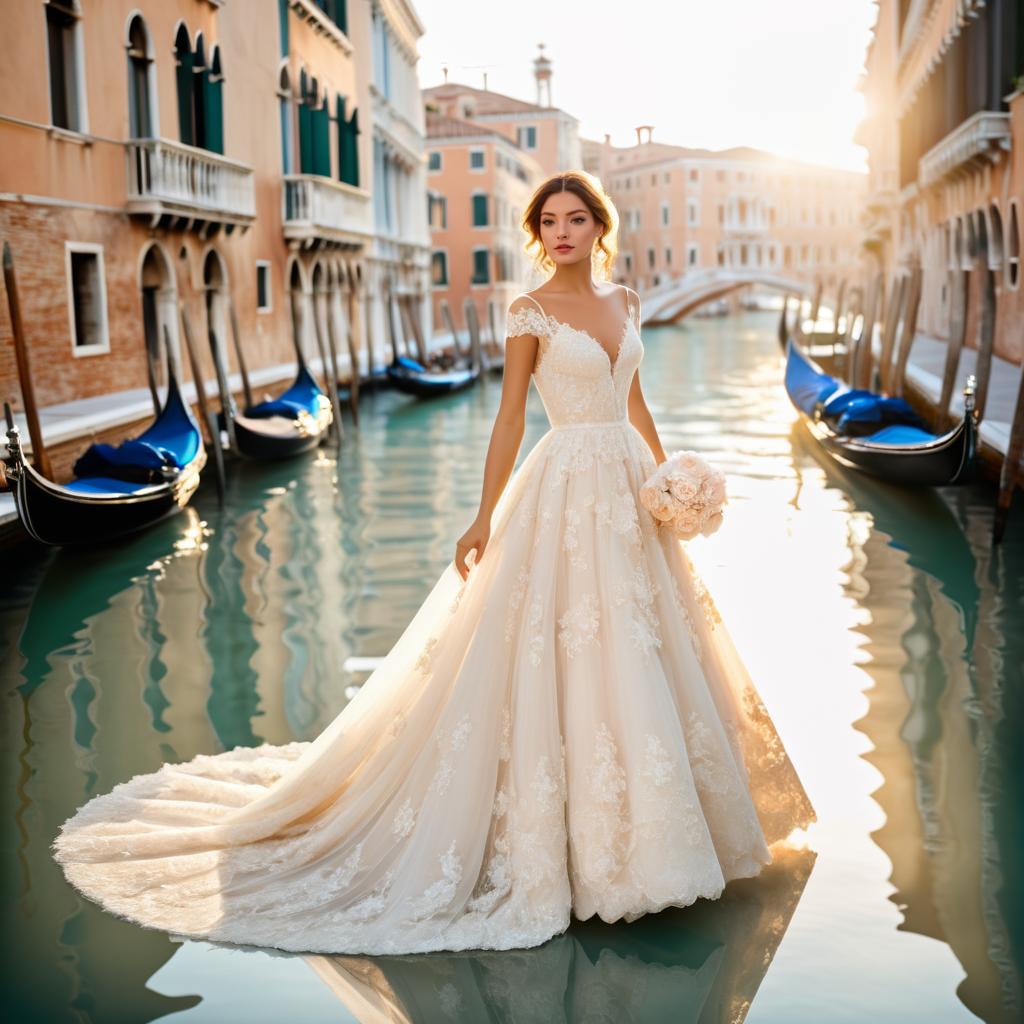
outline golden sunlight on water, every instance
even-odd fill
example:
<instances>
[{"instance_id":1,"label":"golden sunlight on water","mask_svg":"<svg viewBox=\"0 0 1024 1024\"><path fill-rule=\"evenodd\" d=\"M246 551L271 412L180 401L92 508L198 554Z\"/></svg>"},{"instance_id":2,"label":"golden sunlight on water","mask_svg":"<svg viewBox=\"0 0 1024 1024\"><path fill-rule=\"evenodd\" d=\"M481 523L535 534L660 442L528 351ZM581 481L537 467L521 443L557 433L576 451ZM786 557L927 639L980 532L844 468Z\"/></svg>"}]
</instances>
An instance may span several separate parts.
<instances>
[{"instance_id":1,"label":"golden sunlight on water","mask_svg":"<svg viewBox=\"0 0 1024 1024\"><path fill-rule=\"evenodd\" d=\"M534 950L407 957L294 957L174 940L108 916L72 893L48 852L57 827L86 798L162 763L242 745L311 738L336 716L395 640L449 559L455 539L473 516L500 381L432 404L385 392L366 399L360 432L348 429L344 450L288 465L233 467L224 510L206 488L183 515L114 550L90 554L25 552L26 572L0 591L0 672L6 704L3 724L6 920L31 968L3 980L17 1020L95 1020L268 1021L590 1020L597 1011L616 1021L1010 1021L1021 1008L1022 769L1019 738L1024 718L1024 540L1019 506L1000 550L988 546L993 495L986 486L915 494L853 476L821 460L802 433L780 383L782 364L770 314L745 315L644 331L643 384L667 449L695 448L728 473L730 499L721 531L687 545L805 783L820 820L790 841L760 878L731 884L723 898L616 926L576 922L566 934ZM523 455L547 427L536 394L531 396Z\"/></svg>"}]
</instances>

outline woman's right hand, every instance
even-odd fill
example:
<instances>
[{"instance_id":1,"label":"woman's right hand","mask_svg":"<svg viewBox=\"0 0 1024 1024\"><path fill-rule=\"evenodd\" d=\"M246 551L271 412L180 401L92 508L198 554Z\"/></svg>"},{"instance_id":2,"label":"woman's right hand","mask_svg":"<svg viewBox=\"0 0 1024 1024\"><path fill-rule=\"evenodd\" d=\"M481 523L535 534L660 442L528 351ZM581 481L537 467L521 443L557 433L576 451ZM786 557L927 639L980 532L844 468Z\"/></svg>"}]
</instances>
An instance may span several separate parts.
<instances>
[{"instance_id":1,"label":"woman's right hand","mask_svg":"<svg viewBox=\"0 0 1024 1024\"><path fill-rule=\"evenodd\" d=\"M470 568L466 561L467 556L471 550L475 552L473 565L478 564L489 539L490 529L489 524L476 519L457 542L454 564L464 582L468 576Z\"/></svg>"}]
</instances>

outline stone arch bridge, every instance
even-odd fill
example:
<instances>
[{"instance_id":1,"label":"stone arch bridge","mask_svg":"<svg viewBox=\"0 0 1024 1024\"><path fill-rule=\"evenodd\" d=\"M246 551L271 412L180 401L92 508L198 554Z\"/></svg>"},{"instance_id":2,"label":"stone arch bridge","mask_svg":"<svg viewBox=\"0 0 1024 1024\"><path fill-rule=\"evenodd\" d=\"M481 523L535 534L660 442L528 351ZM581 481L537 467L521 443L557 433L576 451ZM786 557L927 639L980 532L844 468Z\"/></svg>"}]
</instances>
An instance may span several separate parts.
<instances>
[{"instance_id":1,"label":"stone arch bridge","mask_svg":"<svg viewBox=\"0 0 1024 1024\"><path fill-rule=\"evenodd\" d=\"M642 294L643 318L645 325L666 324L679 321L704 304L714 301L749 285L757 285L799 297L809 296L813 289L812 283L801 278L774 274L761 270L744 270L713 268L690 273L646 291Z\"/></svg>"}]
</instances>

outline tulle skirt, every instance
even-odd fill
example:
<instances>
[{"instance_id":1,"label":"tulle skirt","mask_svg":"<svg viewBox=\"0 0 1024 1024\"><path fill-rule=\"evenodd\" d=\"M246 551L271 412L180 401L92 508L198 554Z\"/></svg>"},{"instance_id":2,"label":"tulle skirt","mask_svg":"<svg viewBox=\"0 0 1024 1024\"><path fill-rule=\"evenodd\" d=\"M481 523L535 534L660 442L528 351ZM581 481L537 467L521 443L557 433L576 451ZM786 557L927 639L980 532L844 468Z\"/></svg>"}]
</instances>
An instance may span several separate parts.
<instances>
[{"instance_id":1,"label":"tulle skirt","mask_svg":"<svg viewBox=\"0 0 1024 1024\"><path fill-rule=\"evenodd\" d=\"M314 741L230 750L136 777L86 804L63 827L53 849L71 883L122 918L182 935L306 952L374 954L535 946L566 929L571 916L615 921L720 895L728 880L756 875L773 858L768 847L815 816L772 721L682 543L661 530L636 498L656 464L638 431L625 422L554 428L542 437L511 478L495 511L486 552L465 581L448 565L398 640L344 710Z\"/></svg>"}]
</instances>

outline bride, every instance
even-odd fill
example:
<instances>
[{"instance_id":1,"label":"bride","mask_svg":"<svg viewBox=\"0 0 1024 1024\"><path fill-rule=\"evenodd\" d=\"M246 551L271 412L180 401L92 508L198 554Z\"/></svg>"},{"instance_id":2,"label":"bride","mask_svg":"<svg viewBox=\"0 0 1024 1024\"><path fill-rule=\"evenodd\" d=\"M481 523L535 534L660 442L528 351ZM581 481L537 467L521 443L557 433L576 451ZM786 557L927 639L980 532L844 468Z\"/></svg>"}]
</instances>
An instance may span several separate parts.
<instances>
[{"instance_id":1,"label":"bride","mask_svg":"<svg viewBox=\"0 0 1024 1024\"><path fill-rule=\"evenodd\" d=\"M685 548L640 506L637 491L666 457L641 389L638 368L643 356L638 294L610 282L618 214L595 178L578 171L552 177L537 188L523 217L530 245L550 279L509 306L503 391L485 464L479 513L456 547L455 555L397 641L351 702L314 741L233 749L136 777L87 803L61 828L54 854L75 887L118 916L181 935L307 952L375 954L536 946L567 929L572 915L612 922L720 896L729 880L757 875L773 859L768 846L814 820L813 810L775 728ZM552 424L514 473L531 376Z\"/></svg>"}]
</instances>

